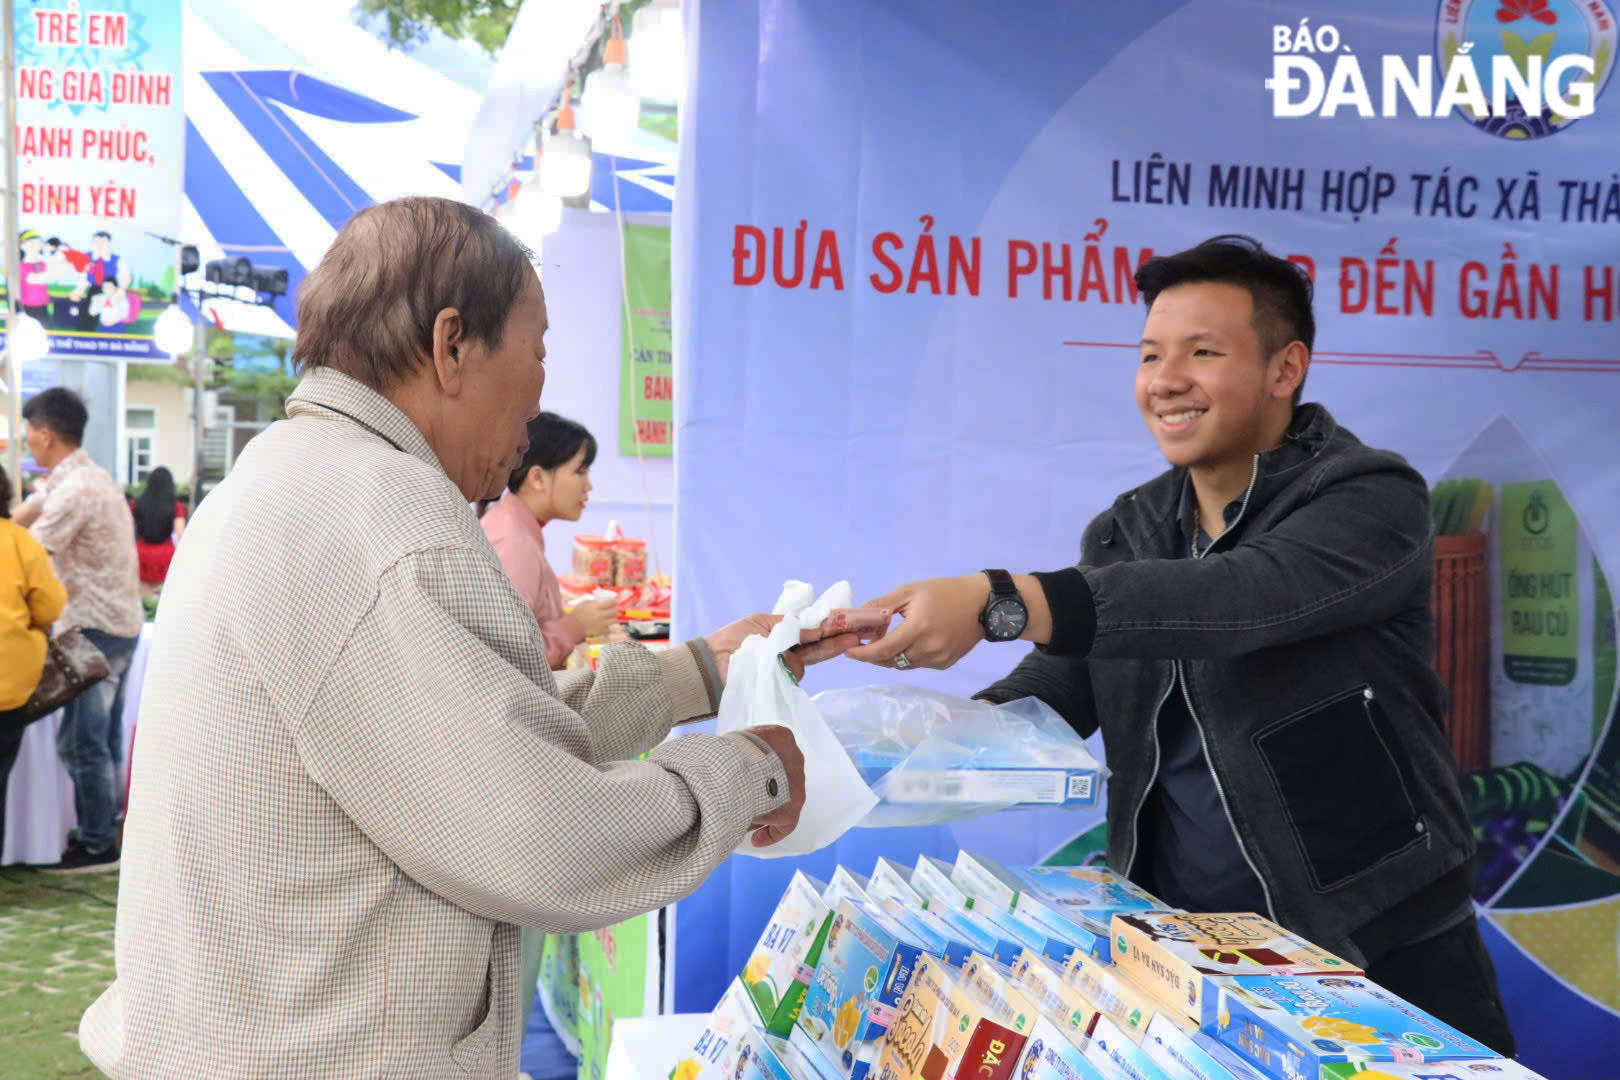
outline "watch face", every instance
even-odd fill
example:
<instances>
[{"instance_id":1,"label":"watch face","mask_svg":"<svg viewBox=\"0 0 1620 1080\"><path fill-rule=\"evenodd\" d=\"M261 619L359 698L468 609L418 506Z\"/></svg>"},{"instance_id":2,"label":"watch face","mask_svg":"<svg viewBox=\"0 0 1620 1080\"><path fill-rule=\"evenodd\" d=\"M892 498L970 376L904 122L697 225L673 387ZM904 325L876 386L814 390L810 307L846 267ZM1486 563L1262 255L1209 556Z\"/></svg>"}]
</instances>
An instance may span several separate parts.
<instances>
[{"instance_id":1,"label":"watch face","mask_svg":"<svg viewBox=\"0 0 1620 1080\"><path fill-rule=\"evenodd\" d=\"M986 621L987 636L992 640L1003 641L1015 640L1022 632L1027 622L1027 613L1021 601L1013 598L998 600L990 609Z\"/></svg>"}]
</instances>

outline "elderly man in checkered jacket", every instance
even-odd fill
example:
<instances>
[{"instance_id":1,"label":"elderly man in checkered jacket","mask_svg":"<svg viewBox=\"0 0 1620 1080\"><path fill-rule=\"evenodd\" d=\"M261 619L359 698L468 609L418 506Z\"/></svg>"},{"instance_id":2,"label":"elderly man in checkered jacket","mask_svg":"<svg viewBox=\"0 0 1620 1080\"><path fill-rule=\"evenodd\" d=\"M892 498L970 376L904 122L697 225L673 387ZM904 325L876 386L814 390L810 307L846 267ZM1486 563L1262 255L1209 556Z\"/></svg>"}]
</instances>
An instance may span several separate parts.
<instances>
[{"instance_id":1,"label":"elderly man in checkered jacket","mask_svg":"<svg viewBox=\"0 0 1620 1080\"><path fill-rule=\"evenodd\" d=\"M508 581L468 502L497 495L522 454L544 381L546 305L529 253L487 215L446 199L405 199L363 210L342 231L298 294L300 384L282 421L254 440L195 516L171 568L143 695L117 920L116 980L83 1017L80 1045L113 1078L514 1077L519 1053L519 925L559 933L599 928L686 896L745 838L772 843L794 828L804 798L802 757L783 727L663 741L673 725L714 714L732 650L772 621L759 615L659 655L629 643L607 651L598 672L552 674L534 616ZM801 647L792 668L843 652L848 635Z\"/></svg>"}]
</instances>

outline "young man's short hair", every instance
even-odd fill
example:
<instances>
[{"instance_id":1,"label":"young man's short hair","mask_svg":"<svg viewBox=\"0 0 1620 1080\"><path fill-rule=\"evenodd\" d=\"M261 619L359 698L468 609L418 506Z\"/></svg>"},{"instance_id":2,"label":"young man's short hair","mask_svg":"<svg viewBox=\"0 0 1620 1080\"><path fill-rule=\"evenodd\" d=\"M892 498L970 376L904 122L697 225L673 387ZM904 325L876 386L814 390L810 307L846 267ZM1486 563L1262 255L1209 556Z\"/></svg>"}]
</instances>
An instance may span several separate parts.
<instances>
[{"instance_id":1,"label":"young man's short hair","mask_svg":"<svg viewBox=\"0 0 1620 1080\"><path fill-rule=\"evenodd\" d=\"M1162 291L1178 285L1205 282L1220 282L1238 285L1249 291L1253 306L1252 325L1259 338L1263 355L1268 358L1297 339L1310 351L1314 348L1315 321L1312 309L1313 285L1304 268L1266 251L1258 241L1240 234L1224 234L1207 240L1190 249L1175 254L1153 257L1136 272L1135 282L1148 308ZM1303 391L1303 379L1293 398L1297 405Z\"/></svg>"},{"instance_id":2,"label":"young man's short hair","mask_svg":"<svg viewBox=\"0 0 1620 1080\"><path fill-rule=\"evenodd\" d=\"M52 387L32 397L24 403L21 411L22 417L32 425L49 429L66 442L76 447L81 445L88 422L88 410L79 395L65 387Z\"/></svg>"}]
</instances>

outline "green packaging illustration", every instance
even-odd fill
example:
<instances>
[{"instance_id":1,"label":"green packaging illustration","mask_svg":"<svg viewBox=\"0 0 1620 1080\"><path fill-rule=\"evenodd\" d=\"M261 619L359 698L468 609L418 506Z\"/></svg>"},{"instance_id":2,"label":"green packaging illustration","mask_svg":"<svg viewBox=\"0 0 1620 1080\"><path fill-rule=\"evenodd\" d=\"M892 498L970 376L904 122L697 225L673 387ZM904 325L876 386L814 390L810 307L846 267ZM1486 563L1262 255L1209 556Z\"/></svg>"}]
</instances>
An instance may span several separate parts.
<instances>
[{"instance_id":1,"label":"green packaging illustration","mask_svg":"<svg viewBox=\"0 0 1620 1080\"><path fill-rule=\"evenodd\" d=\"M1503 489L1501 524L1503 659L1506 676L1521 684L1565 686L1575 678L1581 633L1577 552L1579 545L1578 522L1559 488L1552 481L1506 484Z\"/></svg>"}]
</instances>

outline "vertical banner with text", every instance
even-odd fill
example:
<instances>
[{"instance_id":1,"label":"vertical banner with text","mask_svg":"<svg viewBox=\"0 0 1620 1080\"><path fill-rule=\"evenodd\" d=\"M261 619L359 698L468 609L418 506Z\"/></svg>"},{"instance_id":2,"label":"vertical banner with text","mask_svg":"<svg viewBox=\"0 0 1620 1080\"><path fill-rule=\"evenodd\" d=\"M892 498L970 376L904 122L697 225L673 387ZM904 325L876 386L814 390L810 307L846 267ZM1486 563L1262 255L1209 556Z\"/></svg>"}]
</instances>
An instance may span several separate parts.
<instances>
[{"instance_id":1,"label":"vertical banner with text","mask_svg":"<svg viewBox=\"0 0 1620 1080\"><path fill-rule=\"evenodd\" d=\"M151 339L155 318L176 299L178 248L170 241L180 233L183 190L182 7L171 0L93 0L84 4L17 4L15 18L19 236L3 238L21 250L19 296L21 307L48 329L54 354L87 358L138 359L162 356Z\"/></svg>"},{"instance_id":2,"label":"vertical banner with text","mask_svg":"<svg viewBox=\"0 0 1620 1080\"><path fill-rule=\"evenodd\" d=\"M671 338L670 230L665 226L627 225L623 229L624 265L624 301L621 331L622 337L620 452L625 455L671 456L673 452L673 390Z\"/></svg>"}]
</instances>

